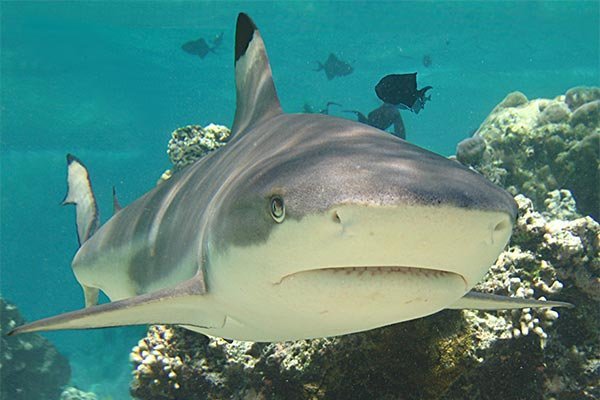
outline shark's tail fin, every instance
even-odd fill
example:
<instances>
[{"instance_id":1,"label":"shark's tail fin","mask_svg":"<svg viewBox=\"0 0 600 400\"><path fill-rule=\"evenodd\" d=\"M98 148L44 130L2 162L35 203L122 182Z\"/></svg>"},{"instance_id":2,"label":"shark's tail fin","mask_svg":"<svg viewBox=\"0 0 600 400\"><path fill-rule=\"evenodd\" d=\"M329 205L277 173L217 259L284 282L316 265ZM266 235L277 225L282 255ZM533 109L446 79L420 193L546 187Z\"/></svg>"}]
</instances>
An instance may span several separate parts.
<instances>
[{"instance_id":1,"label":"shark's tail fin","mask_svg":"<svg viewBox=\"0 0 600 400\"><path fill-rule=\"evenodd\" d=\"M67 193L62 203L63 205L72 204L76 206L76 223L78 240L80 246L86 241L95 233L99 226L99 215L96 201L91 184L88 171L81 161L71 154L67 154L67 182L68 186ZM86 307L97 304L99 289L82 285L84 293Z\"/></svg>"}]
</instances>

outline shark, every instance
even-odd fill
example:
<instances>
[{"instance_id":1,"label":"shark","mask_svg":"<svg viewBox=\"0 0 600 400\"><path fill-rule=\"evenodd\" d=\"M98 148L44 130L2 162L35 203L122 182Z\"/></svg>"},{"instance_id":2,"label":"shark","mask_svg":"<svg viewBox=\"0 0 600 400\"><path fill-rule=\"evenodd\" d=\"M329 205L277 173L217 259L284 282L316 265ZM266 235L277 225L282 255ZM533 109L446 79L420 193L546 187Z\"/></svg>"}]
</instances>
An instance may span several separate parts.
<instances>
[{"instance_id":1,"label":"shark","mask_svg":"<svg viewBox=\"0 0 600 400\"><path fill-rule=\"evenodd\" d=\"M241 12L237 19L235 45L236 110L229 144L194 162L122 209L115 200L115 214L100 227L96 202L86 166L74 156L67 155L67 195L63 203L76 205L77 230L80 246L72 261L72 270L84 293L86 307L16 327L10 334L51 330L80 329L142 324L175 324L209 335L248 341L278 341L333 336L368 330L433 314L444 309L498 309L569 306L568 303L496 296L471 291L509 241L518 209L512 196L477 173L457 163L368 125L322 114L287 114L281 110L262 36L249 16ZM100 290L111 300L98 305Z\"/></svg>"}]
</instances>

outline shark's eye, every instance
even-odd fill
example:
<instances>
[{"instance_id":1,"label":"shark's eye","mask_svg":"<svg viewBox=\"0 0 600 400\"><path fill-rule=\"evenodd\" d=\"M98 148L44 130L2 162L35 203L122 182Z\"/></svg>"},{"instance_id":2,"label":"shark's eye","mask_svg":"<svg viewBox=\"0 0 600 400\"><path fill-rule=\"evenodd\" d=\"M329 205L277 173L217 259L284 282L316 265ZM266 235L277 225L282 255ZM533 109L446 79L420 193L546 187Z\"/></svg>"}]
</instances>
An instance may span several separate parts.
<instances>
[{"instance_id":1,"label":"shark's eye","mask_svg":"<svg viewBox=\"0 0 600 400\"><path fill-rule=\"evenodd\" d=\"M284 221L285 215L285 207L283 198L277 195L271 196L270 205L270 209L271 215L275 222L280 223Z\"/></svg>"}]
</instances>

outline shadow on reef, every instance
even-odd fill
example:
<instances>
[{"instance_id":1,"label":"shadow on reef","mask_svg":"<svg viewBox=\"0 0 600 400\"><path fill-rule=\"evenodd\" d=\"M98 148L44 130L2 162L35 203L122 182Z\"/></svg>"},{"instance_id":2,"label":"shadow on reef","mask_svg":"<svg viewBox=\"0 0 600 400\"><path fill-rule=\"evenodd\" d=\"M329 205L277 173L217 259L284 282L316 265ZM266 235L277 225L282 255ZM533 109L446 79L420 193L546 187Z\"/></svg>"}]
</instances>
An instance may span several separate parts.
<instances>
[{"instance_id":1,"label":"shadow on reef","mask_svg":"<svg viewBox=\"0 0 600 400\"><path fill-rule=\"evenodd\" d=\"M132 351L131 358L134 367L131 394L136 398L150 400L199 398L214 399L366 399L425 400L484 399L527 400L548 399L563 400L600 398L600 312L600 224L586 214L598 215L592 205L597 204L598 151L600 88L575 88L554 100L528 100L520 93L512 93L492 112L473 137L459 146L457 159L469 164L496 182L512 190L519 207L519 215L511 242L476 289L483 292L530 298L552 297L560 293L560 299L576 304L576 308L558 312L549 309L488 312L471 310L442 312L426 318L346 336L280 343L252 343L211 338L176 327L154 326ZM225 144L229 133L225 127L211 125L175 132L169 146L169 155L175 171ZM170 179L167 171L161 179Z\"/></svg>"}]
</instances>

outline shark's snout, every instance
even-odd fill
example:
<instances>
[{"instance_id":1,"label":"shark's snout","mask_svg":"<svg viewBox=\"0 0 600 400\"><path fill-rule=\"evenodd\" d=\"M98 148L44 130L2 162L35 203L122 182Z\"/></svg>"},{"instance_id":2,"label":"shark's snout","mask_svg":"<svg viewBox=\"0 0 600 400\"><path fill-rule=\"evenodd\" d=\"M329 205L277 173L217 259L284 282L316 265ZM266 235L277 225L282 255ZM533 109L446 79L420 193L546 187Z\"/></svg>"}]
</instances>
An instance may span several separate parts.
<instances>
[{"instance_id":1,"label":"shark's snout","mask_svg":"<svg viewBox=\"0 0 600 400\"><path fill-rule=\"evenodd\" d=\"M355 268L366 268L370 272L375 271L370 268L384 268L384 271L393 271L395 267L403 271L424 271L456 274L464 283L465 292L476 284L481 278L506 244L512 232L512 216L506 209L482 210L458 207L450 204L433 206L429 204L363 205L346 205L337 206L327 214L332 233L328 241L333 252L337 252L337 264L333 260L327 265L312 264L315 269L339 268L348 272ZM334 249L336 241L339 245L339 250Z\"/></svg>"}]
</instances>

